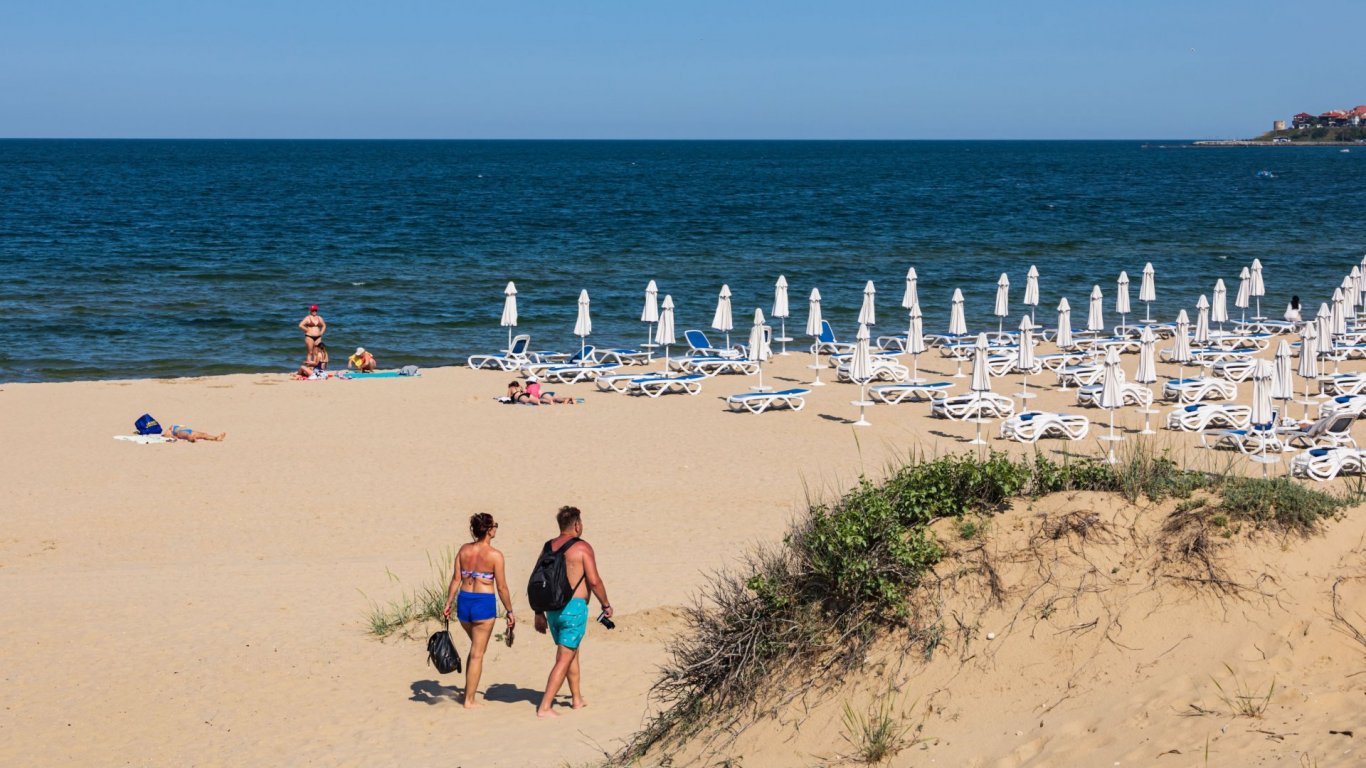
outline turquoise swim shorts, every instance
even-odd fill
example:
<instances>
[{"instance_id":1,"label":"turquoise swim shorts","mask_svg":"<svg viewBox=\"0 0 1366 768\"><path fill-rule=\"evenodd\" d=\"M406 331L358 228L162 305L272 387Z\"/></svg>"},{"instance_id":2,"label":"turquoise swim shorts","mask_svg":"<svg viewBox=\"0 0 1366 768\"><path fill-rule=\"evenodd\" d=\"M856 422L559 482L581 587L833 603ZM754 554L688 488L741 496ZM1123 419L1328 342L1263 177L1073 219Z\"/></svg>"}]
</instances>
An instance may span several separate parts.
<instances>
[{"instance_id":1,"label":"turquoise swim shorts","mask_svg":"<svg viewBox=\"0 0 1366 768\"><path fill-rule=\"evenodd\" d=\"M546 617L550 633L555 644L571 649L577 649L585 635L588 619L588 602L583 598L573 598L563 609L556 611L546 611Z\"/></svg>"}]
</instances>

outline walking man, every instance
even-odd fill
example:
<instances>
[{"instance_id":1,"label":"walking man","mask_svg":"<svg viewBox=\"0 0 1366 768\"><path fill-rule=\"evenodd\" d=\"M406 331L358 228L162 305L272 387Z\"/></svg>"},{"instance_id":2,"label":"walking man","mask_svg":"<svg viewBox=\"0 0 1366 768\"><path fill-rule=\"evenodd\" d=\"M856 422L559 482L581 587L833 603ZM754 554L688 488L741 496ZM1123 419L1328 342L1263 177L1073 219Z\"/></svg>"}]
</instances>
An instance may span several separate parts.
<instances>
[{"instance_id":1,"label":"walking man","mask_svg":"<svg viewBox=\"0 0 1366 768\"><path fill-rule=\"evenodd\" d=\"M588 598L590 593L598 598L604 617L609 619L614 615L603 582L598 572L593 547L581 539L583 528L580 509L566 505L557 512L560 534L545 544L542 557L563 551L567 580L572 589L572 597L562 609L535 613L535 629L543 635L548 629L556 646L556 657L536 716L543 718L559 716L551 709L555 697L567 678L574 710L587 706L581 690L580 661L580 647L588 625Z\"/></svg>"}]
</instances>

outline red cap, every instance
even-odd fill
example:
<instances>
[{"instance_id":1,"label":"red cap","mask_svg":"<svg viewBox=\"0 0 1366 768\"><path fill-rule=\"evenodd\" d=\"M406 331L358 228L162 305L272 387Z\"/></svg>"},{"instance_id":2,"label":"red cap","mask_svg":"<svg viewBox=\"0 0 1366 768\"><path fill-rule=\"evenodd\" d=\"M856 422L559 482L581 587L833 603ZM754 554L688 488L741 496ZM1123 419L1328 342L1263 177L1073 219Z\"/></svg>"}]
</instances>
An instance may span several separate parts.
<instances>
[{"instance_id":1,"label":"red cap","mask_svg":"<svg viewBox=\"0 0 1366 768\"><path fill-rule=\"evenodd\" d=\"M318 304L314 304L310 306L310 311L317 311L318 309Z\"/></svg>"}]
</instances>

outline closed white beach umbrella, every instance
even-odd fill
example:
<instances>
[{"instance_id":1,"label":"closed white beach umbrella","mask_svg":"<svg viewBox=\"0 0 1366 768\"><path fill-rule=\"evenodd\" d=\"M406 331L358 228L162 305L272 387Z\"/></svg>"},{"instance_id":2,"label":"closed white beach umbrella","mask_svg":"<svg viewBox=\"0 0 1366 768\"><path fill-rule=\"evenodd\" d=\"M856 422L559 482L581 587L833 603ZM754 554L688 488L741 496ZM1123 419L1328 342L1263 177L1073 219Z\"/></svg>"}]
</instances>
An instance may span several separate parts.
<instances>
[{"instance_id":1,"label":"closed white beach umbrella","mask_svg":"<svg viewBox=\"0 0 1366 768\"><path fill-rule=\"evenodd\" d=\"M1316 351L1321 358L1330 354L1334 344L1333 336L1334 330L1329 304L1322 304L1315 318L1317 337Z\"/></svg>"},{"instance_id":2,"label":"closed white beach umbrella","mask_svg":"<svg viewBox=\"0 0 1366 768\"><path fill-rule=\"evenodd\" d=\"M659 322L658 292L657 283L651 279L646 286L644 303L640 320L647 323L647 349L653 345L653 324Z\"/></svg>"},{"instance_id":3,"label":"closed white beach umbrella","mask_svg":"<svg viewBox=\"0 0 1366 768\"><path fill-rule=\"evenodd\" d=\"M653 280L650 280L647 285L645 291L645 300L640 320L652 324L659 321L658 295L657 283Z\"/></svg>"},{"instance_id":4,"label":"closed white beach umbrella","mask_svg":"<svg viewBox=\"0 0 1366 768\"><path fill-rule=\"evenodd\" d=\"M1145 303L1146 315L1146 320L1151 321L1151 303L1156 300L1155 281L1155 271L1152 264L1149 262L1144 265L1139 295L1139 300Z\"/></svg>"},{"instance_id":5,"label":"closed white beach umbrella","mask_svg":"<svg viewBox=\"0 0 1366 768\"><path fill-rule=\"evenodd\" d=\"M669 368L669 349L676 341L674 319L674 304L671 295L666 295L662 303L661 310L656 329L654 340L657 345L665 346L665 354L663 360L663 371L668 374Z\"/></svg>"},{"instance_id":6,"label":"closed white beach umbrella","mask_svg":"<svg viewBox=\"0 0 1366 768\"><path fill-rule=\"evenodd\" d=\"M1253 319L1265 319L1261 316L1260 307L1260 298L1265 295L1265 289L1262 271L1262 265L1259 259L1254 259L1251 266L1250 273L1251 283L1250 292L1256 301L1256 313Z\"/></svg>"},{"instance_id":7,"label":"closed white beach umbrella","mask_svg":"<svg viewBox=\"0 0 1366 768\"><path fill-rule=\"evenodd\" d=\"M816 339L820 338L823 328L823 321L821 307L821 296L818 289L813 288L809 296L808 315L806 326L806 335ZM821 386L825 384L820 378L820 370L825 367L822 363L818 352L816 352L817 346L813 344L813 351L815 355L815 360L810 367L816 371L815 379L810 383L814 386Z\"/></svg>"},{"instance_id":8,"label":"closed white beach umbrella","mask_svg":"<svg viewBox=\"0 0 1366 768\"><path fill-rule=\"evenodd\" d=\"M1222 279L1218 279L1214 287L1212 298L1210 314L1210 322L1220 324L1220 330L1223 331L1223 324L1228 321L1227 304L1227 294L1226 287Z\"/></svg>"},{"instance_id":9,"label":"closed white beach umbrella","mask_svg":"<svg viewBox=\"0 0 1366 768\"><path fill-rule=\"evenodd\" d=\"M1019 336L1015 366L1017 370L1024 374L1021 393L1016 393L1023 399L1033 398L1035 394L1028 392L1028 377L1037 364L1035 357L1035 345L1033 335L1034 325L1028 316L1022 316L1019 328Z\"/></svg>"},{"instance_id":10,"label":"closed white beach umbrella","mask_svg":"<svg viewBox=\"0 0 1366 768\"><path fill-rule=\"evenodd\" d=\"M1330 306L1330 318L1334 337L1346 334L1346 328L1345 305L1346 301L1341 288L1335 288Z\"/></svg>"},{"instance_id":11,"label":"closed white beach umbrella","mask_svg":"<svg viewBox=\"0 0 1366 768\"><path fill-rule=\"evenodd\" d=\"M517 290L513 282L509 281L505 288L505 300L500 325L508 328L508 350L511 351L512 343L512 328L518 324L517 297Z\"/></svg>"},{"instance_id":12,"label":"closed white beach umbrella","mask_svg":"<svg viewBox=\"0 0 1366 768\"><path fill-rule=\"evenodd\" d=\"M910 308L909 325L906 350L913 358L913 370L910 382L914 384L923 383L924 380L918 377L918 358L921 353L925 352L927 348L923 333L923 314L917 301Z\"/></svg>"},{"instance_id":13,"label":"closed white beach umbrella","mask_svg":"<svg viewBox=\"0 0 1366 768\"><path fill-rule=\"evenodd\" d=\"M1360 304L1360 297L1364 287L1362 269L1358 266L1353 266L1350 275L1355 284L1356 292L1353 298L1354 303Z\"/></svg>"},{"instance_id":14,"label":"closed white beach umbrella","mask_svg":"<svg viewBox=\"0 0 1366 768\"><path fill-rule=\"evenodd\" d=\"M1190 343L1190 322L1186 311L1182 309L1178 313L1171 357L1172 362L1176 362L1179 366L1178 379L1184 379L1183 366L1192 360L1192 355Z\"/></svg>"},{"instance_id":15,"label":"closed white beach umbrella","mask_svg":"<svg viewBox=\"0 0 1366 768\"><path fill-rule=\"evenodd\" d=\"M1361 266L1354 266L1352 274L1357 280L1357 297L1356 301L1359 305L1363 303L1363 298L1366 298L1366 270L1363 270Z\"/></svg>"},{"instance_id":16,"label":"closed white beach umbrella","mask_svg":"<svg viewBox=\"0 0 1366 768\"><path fill-rule=\"evenodd\" d=\"M588 293L585 289L580 292L578 303L578 311L574 331L574 335L581 337L581 358L586 347L586 337L592 334L592 325L590 311L590 301Z\"/></svg>"},{"instance_id":17,"label":"closed white beach umbrella","mask_svg":"<svg viewBox=\"0 0 1366 768\"><path fill-rule=\"evenodd\" d=\"M774 302L771 313L772 317L780 319L780 333L778 339L782 343L781 354L785 355L789 354L786 349L786 342L790 340L785 331L785 320L789 315L788 284L784 275L780 275L775 284Z\"/></svg>"},{"instance_id":18,"label":"closed white beach umbrella","mask_svg":"<svg viewBox=\"0 0 1366 768\"><path fill-rule=\"evenodd\" d=\"M1140 333L1140 347L1138 364L1134 381L1141 384L1151 384L1157 382L1156 359L1156 348L1157 336L1150 326L1144 325ZM1144 426L1140 433L1146 435L1155 433L1150 426L1150 416L1157 411L1149 407L1144 407L1141 411L1144 415Z\"/></svg>"},{"instance_id":19,"label":"closed white beach umbrella","mask_svg":"<svg viewBox=\"0 0 1366 768\"><path fill-rule=\"evenodd\" d=\"M1130 286L1130 281L1126 271L1121 271L1117 280L1116 313L1121 316L1121 326L1126 324L1125 316L1131 311L1129 286Z\"/></svg>"},{"instance_id":20,"label":"closed white beach umbrella","mask_svg":"<svg viewBox=\"0 0 1366 768\"><path fill-rule=\"evenodd\" d=\"M1294 398L1293 371L1291 360L1292 353L1288 342L1283 337L1279 343L1273 358L1273 371L1271 391L1271 397L1277 400L1288 401Z\"/></svg>"},{"instance_id":21,"label":"closed white beach umbrella","mask_svg":"<svg viewBox=\"0 0 1366 768\"><path fill-rule=\"evenodd\" d=\"M1114 412L1123 405L1121 386L1122 382L1122 375L1120 371L1120 362L1119 351L1117 347L1111 346L1106 351L1099 404L1100 407L1110 412L1109 427L1109 434L1105 439L1112 443L1122 439L1114 434ZM1110 463L1115 463L1115 456L1112 446L1106 459Z\"/></svg>"},{"instance_id":22,"label":"closed white beach umbrella","mask_svg":"<svg viewBox=\"0 0 1366 768\"><path fill-rule=\"evenodd\" d=\"M711 327L725 334L725 347L730 348L730 332L733 328L731 301L731 292L728 285L723 284L718 296L718 301Z\"/></svg>"},{"instance_id":23,"label":"closed white beach umbrella","mask_svg":"<svg viewBox=\"0 0 1366 768\"><path fill-rule=\"evenodd\" d=\"M1210 312L1210 303L1205 295L1201 294L1197 302L1197 317L1194 335L1194 343L1201 346L1207 346L1210 342L1209 322Z\"/></svg>"},{"instance_id":24,"label":"closed white beach umbrella","mask_svg":"<svg viewBox=\"0 0 1366 768\"><path fill-rule=\"evenodd\" d=\"M763 368L763 362L769 359L771 355L771 349L769 339L769 333L761 309L756 307L754 315L754 323L749 336L749 342L747 352L747 359L758 364L758 385L752 388L759 392L767 389L763 384L762 372Z\"/></svg>"},{"instance_id":25,"label":"closed white beach umbrella","mask_svg":"<svg viewBox=\"0 0 1366 768\"><path fill-rule=\"evenodd\" d=\"M989 351L987 336L983 333L979 333L975 344L970 389L979 395L992 391L987 362ZM982 438L982 430L981 425L984 420L980 416L974 420L977 425L977 436L969 444L982 445L986 443Z\"/></svg>"},{"instance_id":26,"label":"closed white beach umbrella","mask_svg":"<svg viewBox=\"0 0 1366 768\"><path fill-rule=\"evenodd\" d=\"M955 289L951 301L951 313L948 331L949 335L956 336L960 336L967 333L964 309L964 298L960 289Z\"/></svg>"},{"instance_id":27,"label":"closed white beach umbrella","mask_svg":"<svg viewBox=\"0 0 1366 768\"><path fill-rule=\"evenodd\" d=\"M858 319L859 323L871 326L876 324L875 309L875 297L876 291L873 281L869 280L865 286L863 294L863 300Z\"/></svg>"},{"instance_id":28,"label":"closed white beach umbrella","mask_svg":"<svg viewBox=\"0 0 1366 768\"><path fill-rule=\"evenodd\" d=\"M1255 361L1252 377L1253 381L1250 426L1254 430L1268 432L1275 431L1275 414L1271 402L1271 380L1273 376L1273 364L1265 359ZM1257 459L1264 465L1264 477L1267 472L1266 465L1276 460L1265 456L1266 441L1262 439L1260 455Z\"/></svg>"},{"instance_id":29,"label":"closed white beach umbrella","mask_svg":"<svg viewBox=\"0 0 1366 768\"><path fill-rule=\"evenodd\" d=\"M1242 310L1241 320L1245 322L1246 318L1246 309L1251 305L1251 297L1250 292L1251 286L1250 271L1247 267L1243 267L1240 273L1240 277L1239 288L1234 300L1234 306Z\"/></svg>"},{"instance_id":30,"label":"closed white beach umbrella","mask_svg":"<svg viewBox=\"0 0 1366 768\"><path fill-rule=\"evenodd\" d=\"M1094 285L1090 297L1087 326L1087 330L1094 334L1098 334L1104 330L1104 325L1102 303L1103 298L1101 290L1098 285Z\"/></svg>"},{"instance_id":31,"label":"closed white beach umbrella","mask_svg":"<svg viewBox=\"0 0 1366 768\"><path fill-rule=\"evenodd\" d=\"M865 416L865 409L868 404L866 397L866 386L872 375L871 355L869 342L870 334L867 325L860 323L856 336L856 340L850 362L850 379L860 384L860 398L857 403L860 409L859 420L855 422L855 426L868 426Z\"/></svg>"},{"instance_id":32,"label":"closed white beach umbrella","mask_svg":"<svg viewBox=\"0 0 1366 768\"><path fill-rule=\"evenodd\" d=\"M1039 303L1039 288L1038 283L1039 273L1035 265L1031 265L1027 273L1023 303L1031 308L1031 323L1035 320L1035 311Z\"/></svg>"},{"instance_id":33,"label":"closed white beach umbrella","mask_svg":"<svg viewBox=\"0 0 1366 768\"><path fill-rule=\"evenodd\" d=\"M1310 394L1310 384L1318 379L1319 375L1318 354L1318 330L1317 323L1312 322L1304 324L1301 333L1301 342L1297 370L1298 375L1302 377L1305 383L1304 418L1307 418Z\"/></svg>"},{"instance_id":34,"label":"closed white beach umbrella","mask_svg":"<svg viewBox=\"0 0 1366 768\"><path fill-rule=\"evenodd\" d=\"M823 330L822 325L821 296L818 288L813 288L809 296L808 315L806 327L806 335L813 337L819 337Z\"/></svg>"},{"instance_id":35,"label":"closed white beach umbrella","mask_svg":"<svg viewBox=\"0 0 1366 768\"><path fill-rule=\"evenodd\" d=\"M1140 349L1136 374L1133 380L1137 383L1150 384L1157 382L1156 361L1156 345L1157 337L1150 327L1145 326L1140 333Z\"/></svg>"},{"instance_id":36,"label":"closed white beach umbrella","mask_svg":"<svg viewBox=\"0 0 1366 768\"><path fill-rule=\"evenodd\" d=\"M1354 325L1356 316L1355 307L1355 302L1356 290L1355 281L1349 276L1345 276L1341 285L1341 289L1343 297L1343 317L1347 325Z\"/></svg>"},{"instance_id":37,"label":"closed white beach umbrella","mask_svg":"<svg viewBox=\"0 0 1366 768\"><path fill-rule=\"evenodd\" d=\"M1072 347L1074 343L1072 337L1070 313L1070 305L1065 296L1060 301L1057 308L1058 318L1058 324L1055 342L1059 349L1066 349Z\"/></svg>"},{"instance_id":38,"label":"closed white beach umbrella","mask_svg":"<svg viewBox=\"0 0 1366 768\"><path fill-rule=\"evenodd\" d=\"M989 352L989 346L985 333L979 333L974 348L974 356L970 389L975 392L991 392L990 378L987 363Z\"/></svg>"},{"instance_id":39,"label":"closed white beach umbrella","mask_svg":"<svg viewBox=\"0 0 1366 768\"><path fill-rule=\"evenodd\" d=\"M913 306L918 305L918 276L914 267L910 267L907 271L905 289L903 295L902 306L908 310Z\"/></svg>"},{"instance_id":40,"label":"closed white beach umbrella","mask_svg":"<svg viewBox=\"0 0 1366 768\"><path fill-rule=\"evenodd\" d=\"M997 283L997 288L993 312L998 318L998 336L1002 335L1003 331L1003 320L1009 313L1008 305L1009 283L1008 275L1002 272Z\"/></svg>"}]
</instances>

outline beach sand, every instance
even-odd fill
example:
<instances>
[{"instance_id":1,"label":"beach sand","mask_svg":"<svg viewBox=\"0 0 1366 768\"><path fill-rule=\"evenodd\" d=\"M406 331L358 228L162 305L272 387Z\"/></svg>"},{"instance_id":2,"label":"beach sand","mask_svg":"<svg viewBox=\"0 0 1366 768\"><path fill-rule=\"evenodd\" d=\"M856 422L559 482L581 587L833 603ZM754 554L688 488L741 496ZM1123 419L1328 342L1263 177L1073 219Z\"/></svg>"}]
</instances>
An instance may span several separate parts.
<instances>
[{"instance_id":1,"label":"beach sand","mask_svg":"<svg viewBox=\"0 0 1366 768\"><path fill-rule=\"evenodd\" d=\"M753 386L751 377L706 380L701 396L652 399L597 392L590 384L547 387L585 397L582 406L522 407L495 403L511 374L450 368L427 370L417 379L297 382L283 375L239 375L193 379L4 385L0 411L10 443L0 467L7 500L0 543L0 655L7 702L0 716L0 764L359 765L428 762L488 766L580 764L617 749L652 710L647 694L670 636L682 626L676 615L717 569L733 565L755 544L776 542L807 499L828 497L914 453L961 453L976 426L928 418L925 403L869 408L869 428L852 428L858 387L842 383L815 389L801 413L730 414L721 398ZM365 619L372 601L385 602L430 580L431 561L468 538L467 517L482 510L497 517L515 603L523 620L514 649L492 644L484 671L487 706L468 713L455 700L464 677L438 674L424 662L427 626L380 642L367 634ZM583 649L584 688L591 707L552 721L538 722L533 713L554 653L550 640L531 631L523 587L533 556L555 532L553 513L563 503L579 506L617 615L615 632L593 626ZM137 445L112 440L145 411L163 421L229 435L224 443ZM1162 433L1155 440L1183 462L1231 464L1254 472L1240 456L1195 449L1193 436ZM811 380L808 354L775 358L764 379L782 388ZM1104 411L1087 411L1096 425L1085 442L1041 441L1041 452L1099 456ZM1032 407L1077 411L1070 394L1041 389ZM954 368L932 352L921 363L936 378ZM1136 431L1142 418L1125 408L1117 423ZM996 381L997 392L1016 392L1019 376ZM992 440L994 447L1029 452L1035 449Z\"/></svg>"}]
</instances>

